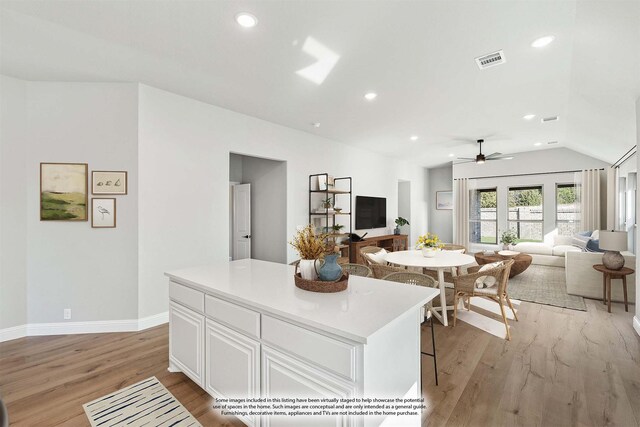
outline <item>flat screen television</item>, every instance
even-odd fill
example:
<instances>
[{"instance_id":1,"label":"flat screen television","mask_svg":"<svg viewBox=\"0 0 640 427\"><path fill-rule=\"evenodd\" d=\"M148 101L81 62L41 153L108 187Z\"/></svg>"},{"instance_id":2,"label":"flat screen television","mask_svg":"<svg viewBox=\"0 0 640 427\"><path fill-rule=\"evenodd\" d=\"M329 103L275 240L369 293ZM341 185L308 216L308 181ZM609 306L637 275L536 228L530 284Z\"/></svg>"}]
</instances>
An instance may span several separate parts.
<instances>
[{"instance_id":1,"label":"flat screen television","mask_svg":"<svg viewBox=\"0 0 640 427\"><path fill-rule=\"evenodd\" d=\"M359 230L377 228L383 228L387 226L386 222L386 198L362 196L356 196L355 228Z\"/></svg>"}]
</instances>

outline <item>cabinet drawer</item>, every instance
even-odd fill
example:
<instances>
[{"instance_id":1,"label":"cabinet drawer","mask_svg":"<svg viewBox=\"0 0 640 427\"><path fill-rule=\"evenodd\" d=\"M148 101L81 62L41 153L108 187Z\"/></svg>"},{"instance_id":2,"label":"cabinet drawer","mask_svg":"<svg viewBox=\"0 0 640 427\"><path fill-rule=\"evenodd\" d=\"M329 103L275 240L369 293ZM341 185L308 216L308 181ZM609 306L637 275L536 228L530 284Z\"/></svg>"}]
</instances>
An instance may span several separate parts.
<instances>
[{"instance_id":1,"label":"cabinet drawer","mask_svg":"<svg viewBox=\"0 0 640 427\"><path fill-rule=\"evenodd\" d=\"M256 338L260 338L260 315L259 313L232 303L207 295L205 298L205 312L206 316L239 331Z\"/></svg>"},{"instance_id":2,"label":"cabinet drawer","mask_svg":"<svg viewBox=\"0 0 640 427\"><path fill-rule=\"evenodd\" d=\"M179 284L172 281L169 282L169 298L201 313L204 313L204 293Z\"/></svg>"},{"instance_id":3,"label":"cabinet drawer","mask_svg":"<svg viewBox=\"0 0 640 427\"><path fill-rule=\"evenodd\" d=\"M286 322L264 315L262 321L262 340L316 364L352 381L356 381L356 346L342 342Z\"/></svg>"}]
</instances>

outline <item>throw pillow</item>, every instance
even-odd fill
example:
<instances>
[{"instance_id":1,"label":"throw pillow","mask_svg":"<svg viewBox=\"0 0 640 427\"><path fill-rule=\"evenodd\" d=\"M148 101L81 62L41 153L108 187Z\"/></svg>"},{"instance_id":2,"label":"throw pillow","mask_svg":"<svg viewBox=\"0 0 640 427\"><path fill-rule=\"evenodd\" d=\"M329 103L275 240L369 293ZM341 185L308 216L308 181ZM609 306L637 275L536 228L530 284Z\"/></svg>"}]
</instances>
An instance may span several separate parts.
<instances>
[{"instance_id":1,"label":"throw pillow","mask_svg":"<svg viewBox=\"0 0 640 427\"><path fill-rule=\"evenodd\" d=\"M594 230L590 237L594 240L599 241L599 230Z\"/></svg>"},{"instance_id":2,"label":"throw pillow","mask_svg":"<svg viewBox=\"0 0 640 427\"><path fill-rule=\"evenodd\" d=\"M484 275L486 276L481 276L476 279L475 283L475 287L478 289L488 288L496 285L498 279L494 276L490 276ZM481 267L478 271L480 272L489 270L503 266L503 261L497 261L497 262L486 264Z\"/></svg>"},{"instance_id":3,"label":"throw pillow","mask_svg":"<svg viewBox=\"0 0 640 427\"><path fill-rule=\"evenodd\" d=\"M591 252L595 252L602 253L605 251L599 248L599 240L596 240L592 238L587 243L586 247L586 251Z\"/></svg>"},{"instance_id":4,"label":"throw pillow","mask_svg":"<svg viewBox=\"0 0 640 427\"><path fill-rule=\"evenodd\" d=\"M373 263L376 264L385 265L386 263L386 257L387 251L383 248L381 248L380 251L373 253L368 253L364 255Z\"/></svg>"},{"instance_id":5,"label":"throw pillow","mask_svg":"<svg viewBox=\"0 0 640 427\"><path fill-rule=\"evenodd\" d=\"M590 237L584 236L579 233L575 235L574 234L572 241L572 245L577 247L581 249L582 251L586 251L587 243L591 240Z\"/></svg>"}]
</instances>

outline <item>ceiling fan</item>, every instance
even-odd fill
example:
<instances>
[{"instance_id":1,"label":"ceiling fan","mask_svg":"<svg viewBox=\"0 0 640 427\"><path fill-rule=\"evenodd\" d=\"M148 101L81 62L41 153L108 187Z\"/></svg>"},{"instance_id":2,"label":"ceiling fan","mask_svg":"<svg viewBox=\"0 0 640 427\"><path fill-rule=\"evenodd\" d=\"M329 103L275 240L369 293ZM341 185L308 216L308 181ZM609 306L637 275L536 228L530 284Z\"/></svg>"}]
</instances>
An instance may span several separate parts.
<instances>
[{"instance_id":1,"label":"ceiling fan","mask_svg":"<svg viewBox=\"0 0 640 427\"><path fill-rule=\"evenodd\" d=\"M476 141L479 145L479 154L474 158L457 157L457 160L464 160L457 163L463 163L474 162L477 164L483 164L487 161L492 160L506 160L513 159L513 156L502 156L502 153L498 152L493 153L487 156L482 153L482 145L484 142L483 138Z\"/></svg>"}]
</instances>

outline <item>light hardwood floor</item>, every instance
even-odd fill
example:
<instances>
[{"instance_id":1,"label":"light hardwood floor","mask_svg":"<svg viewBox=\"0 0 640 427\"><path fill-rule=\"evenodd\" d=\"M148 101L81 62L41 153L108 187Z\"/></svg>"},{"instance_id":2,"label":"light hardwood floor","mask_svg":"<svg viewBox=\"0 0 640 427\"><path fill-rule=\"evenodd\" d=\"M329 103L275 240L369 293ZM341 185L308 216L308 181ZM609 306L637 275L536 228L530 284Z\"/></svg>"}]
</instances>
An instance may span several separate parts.
<instances>
[{"instance_id":1,"label":"light hardwood floor","mask_svg":"<svg viewBox=\"0 0 640 427\"><path fill-rule=\"evenodd\" d=\"M423 392L426 407L424 426L514 426L521 425L544 426L640 426L640 340L631 327L632 313L626 313L620 304L613 304L613 313L609 314L601 303L587 300L588 312L581 312L522 302L519 313L520 322L512 322L512 342L507 342L461 322L454 328L436 325L440 386L434 386L432 359L423 357ZM0 344L0 392L8 405L13 426L88 426L81 404L153 375L157 377L204 426L222 426L241 425L237 420L223 420L211 410L212 399L182 374L170 374L166 369L168 362L168 328L163 326L141 332L26 338ZM429 351L431 342L429 326L423 326L423 348Z\"/></svg>"}]
</instances>

